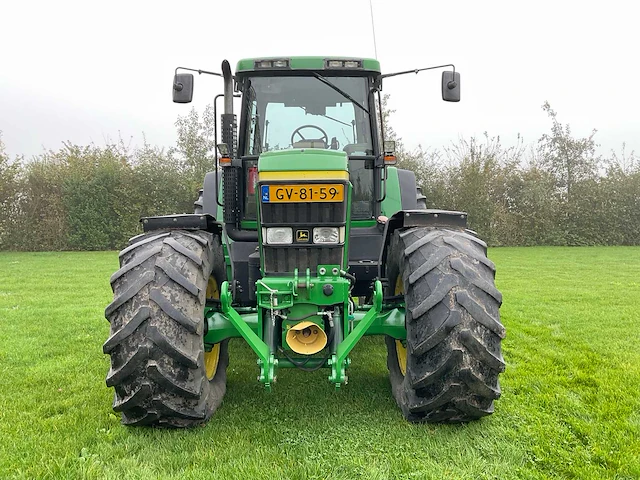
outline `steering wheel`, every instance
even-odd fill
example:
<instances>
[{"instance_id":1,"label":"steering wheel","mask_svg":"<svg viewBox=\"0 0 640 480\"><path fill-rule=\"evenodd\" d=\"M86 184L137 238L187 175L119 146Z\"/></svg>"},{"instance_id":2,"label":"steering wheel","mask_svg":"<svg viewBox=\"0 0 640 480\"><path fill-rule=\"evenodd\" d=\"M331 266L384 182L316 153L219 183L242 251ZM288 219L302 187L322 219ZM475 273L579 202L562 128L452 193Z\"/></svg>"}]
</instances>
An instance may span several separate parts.
<instances>
[{"instance_id":1,"label":"steering wheel","mask_svg":"<svg viewBox=\"0 0 640 480\"><path fill-rule=\"evenodd\" d=\"M321 128L315 125L308 124L310 125L304 125L299 127L294 130L291 136L291 142L292 146L295 142L294 138L296 134L299 136L302 141L308 140L299 131L306 128L312 128L318 130L323 134L320 140L323 140L325 145L328 145L328 136L326 132Z\"/></svg>"}]
</instances>

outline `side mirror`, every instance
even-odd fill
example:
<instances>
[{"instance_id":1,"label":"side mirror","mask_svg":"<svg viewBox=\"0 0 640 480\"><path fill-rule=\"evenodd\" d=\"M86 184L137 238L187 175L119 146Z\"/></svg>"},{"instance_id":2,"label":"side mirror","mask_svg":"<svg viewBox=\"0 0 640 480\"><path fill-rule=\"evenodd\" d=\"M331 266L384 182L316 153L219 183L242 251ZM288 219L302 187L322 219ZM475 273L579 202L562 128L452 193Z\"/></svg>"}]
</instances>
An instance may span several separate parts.
<instances>
[{"instance_id":1,"label":"side mirror","mask_svg":"<svg viewBox=\"0 0 640 480\"><path fill-rule=\"evenodd\" d=\"M175 74L173 82L173 103L189 103L192 101L193 93L193 88L194 78L192 74Z\"/></svg>"},{"instance_id":2,"label":"side mirror","mask_svg":"<svg viewBox=\"0 0 640 480\"><path fill-rule=\"evenodd\" d=\"M442 100L449 102L460 102L460 73L451 71L444 71L442 74Z\"/></svg>"}]
</instances>

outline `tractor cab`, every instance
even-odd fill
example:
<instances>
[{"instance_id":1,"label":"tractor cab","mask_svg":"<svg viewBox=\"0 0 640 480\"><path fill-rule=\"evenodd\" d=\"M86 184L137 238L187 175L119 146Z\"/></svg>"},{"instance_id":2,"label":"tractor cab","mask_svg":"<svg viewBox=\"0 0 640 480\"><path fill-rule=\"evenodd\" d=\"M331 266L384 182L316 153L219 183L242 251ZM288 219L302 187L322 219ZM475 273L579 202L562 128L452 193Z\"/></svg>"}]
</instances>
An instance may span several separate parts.
<instances>
[{"instance_id":1,"label":"tractor cab","mask_svg":"<svg viewBox=\"0 0 640 480\"><path fill-rule=\"evenodd\" d=\"M373 85L380 74L378 62L374 60L352 59L328 59L321 57L294 57L277 59L256 59L240 60L235 78L237 91L241 92L242 100L238 153L242 160L243 177L243 219L254 220L256 215L255 188L257 181L258 160L263 153L297 149L301 150L312 149L328 150L342 153L348 157L349 178L354 188L351 219L372 219L378 212L374 200L381 173L375 171L375 161L380 153ZM296 163L296 169L305 170L305 163Z\"/></svg>"}]
</instances>

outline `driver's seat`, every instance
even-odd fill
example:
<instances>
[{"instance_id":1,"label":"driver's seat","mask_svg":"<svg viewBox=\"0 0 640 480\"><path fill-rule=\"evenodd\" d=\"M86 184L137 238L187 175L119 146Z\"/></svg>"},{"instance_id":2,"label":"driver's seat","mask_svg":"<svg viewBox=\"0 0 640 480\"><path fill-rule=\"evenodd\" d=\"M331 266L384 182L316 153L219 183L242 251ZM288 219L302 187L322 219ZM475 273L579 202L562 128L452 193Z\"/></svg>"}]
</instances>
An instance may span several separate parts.
<instances>
[{"instance_id":1,"label":"driver's seat","mask_svg":"<svg viewBox=\"0 0 640 480\"><path fill-rule=\"evenodd\" d=\"M305 139L293 143L292 148L315 148L326 149L328 144L322 139Z\"/></svg>"}]
</instances>

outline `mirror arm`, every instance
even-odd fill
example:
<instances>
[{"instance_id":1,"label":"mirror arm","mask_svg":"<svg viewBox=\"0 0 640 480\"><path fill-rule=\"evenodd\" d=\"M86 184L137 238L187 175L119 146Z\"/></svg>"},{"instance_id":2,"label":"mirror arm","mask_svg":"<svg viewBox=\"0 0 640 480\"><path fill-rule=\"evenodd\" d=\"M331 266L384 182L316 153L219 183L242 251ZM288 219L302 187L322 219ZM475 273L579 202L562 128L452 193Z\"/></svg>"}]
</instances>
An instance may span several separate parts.
<instances>
[{"instance_id":1,"label":"mirror arm","mask_svg":"<svg viewBox=\"0 0 640 480\"><path fill-rule=\"evenodd\" d=\"M430 70L448 67L452 67L454 74L455 72L455 65L451 64L447 64L441 65L436 66L410 70L381 75L380 80L390 77L407 74L412 73L416 74L422 71Z\"/></svg>"},{"instance_id":2,"label":"mirror arm","mask_svg":"<svg viewBox=\"0 0 640 480\"><path fill-rule=\"evenodd\" d=\"M382 89L382 80L385 78L397 76L412 73L416 74L422 71L444 68L448 67L452 67L454 78L455 76L455 65L451 64L445 64L436 66L410 70L380 75L376 80L374 86L376 90L381 91ZM458 85L452 81L447 84L448 89L452 89Z\"/></svg>"},{"instance_id":3,"label":"mirror arm","mask_svg":"<svg viewBox=\"0 0 640 480\"><path fill-rule=\"evenodd\" d=\"M206 74L213 75L221 77L223 77L224 76L220 73L214 72L198 69L193 69L185 67L176 67L175 72L173 73L177 74L178 70L185 70L189 71L196 72L199 74Z\"/></svg>"},{"instance_id":4,"label":"mirror arm","mask_svg":"<svg viewBox=\"0 0 640 480\"><path fill-rule=\"evenodd\" d=\"M193 69L185 67L176 67L175 71L174 72L174 76L178 74L178 70L184 70L189 71L196 72L199 74L207 74L222 77L224 76L220 73L214 72L198 69ZM179 83L174 83L173 88L176 91L182 91L183 87L183 84Z\"/></svg>"}]
</instances>

